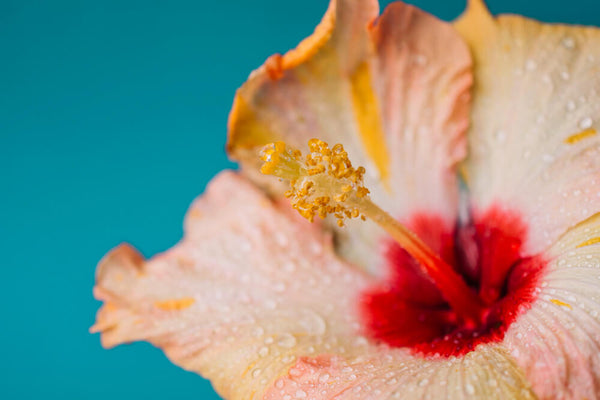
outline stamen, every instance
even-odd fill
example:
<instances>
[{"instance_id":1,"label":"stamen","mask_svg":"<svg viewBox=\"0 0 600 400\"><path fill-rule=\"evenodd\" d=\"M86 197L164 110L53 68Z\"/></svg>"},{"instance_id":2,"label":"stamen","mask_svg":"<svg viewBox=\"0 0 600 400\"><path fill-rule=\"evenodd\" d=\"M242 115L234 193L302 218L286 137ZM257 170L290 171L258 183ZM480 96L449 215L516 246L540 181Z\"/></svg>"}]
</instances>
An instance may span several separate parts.
<instances>
[{"instance_id":1,"label":"stamen","mask_svg":"<svg viewBox=\"0 0 600 400\"><path fill-rule=\"evenodd\" d=\"M363 220L369 218L387 231L397 243L416 259L424 272L431 277L442 294L453 310L463 319L466 324L476 326L485 318L485 309L480 299L453 268L445 262L411 231L370 200L369 191L363 184L365 170L362 166L354 169L341 143L329 148L328 144L318 139L312 139L307 143L310 151L304 158L299 150L289 147L283 142L272 143L264 147L261 153L261 159L265 162L261 169L262 173L276 176L282 179L290 181L291 189L285 193L294 208L304 217L313 223L315 215L322 219L331 214L337 219L337 225L343 227L345 220L359 217Z\"/></svg>"}]
</instances>

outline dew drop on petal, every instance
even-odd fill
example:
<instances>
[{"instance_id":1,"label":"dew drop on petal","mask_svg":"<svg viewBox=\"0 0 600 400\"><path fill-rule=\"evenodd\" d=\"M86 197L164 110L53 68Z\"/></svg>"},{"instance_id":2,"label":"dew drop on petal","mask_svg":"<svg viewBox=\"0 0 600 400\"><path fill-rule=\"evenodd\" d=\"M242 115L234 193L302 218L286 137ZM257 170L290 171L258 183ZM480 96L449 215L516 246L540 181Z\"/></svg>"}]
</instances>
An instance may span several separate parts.
<instances>
[{"instance_id":1,"label":"dew drop on petal","mask_svg":"<svg viewBox=\"0 0 600 400\"><path fill-rule=\"evenodd\" d=\"M578 126L582 129L587 129L592 127L593 121L590 117L586 117L581 120L580 121Z\"/></svg>"},{"instance_id":2,"label":"dew drop on petal","mask_svg":"<svg viewBox=\"0 0 600 400\"><path fill-rule=\"evenodd\" d=\"M326 324L323 318L318 314L312 310L306 309L303 314L299 321L301 325L306 331L307 334L317 335L321 335L325 333L326 329Z\"/></svg>"},{"instance_id":3,"label":"dew drop on petal","mask_svg":"<svg viewBox=\"0 0 600 400\"><path fill-rule=\"evenodd\" d=\"M285 284L282 282L278 282L274 284L273 289L275 292L280 293L284 292L286 288Z\"/></svg>"},{"instance_id":4,"label":"dew drop on petal","mask_svg":"<svg viewBox=\"0 0 600 400\"><path fill-rule=\"evenodd\" d=\"M296 391L295 397L298 398L305 398L307 397L307 393L304 390L300 389Z\"/></svg>"},{"instance_id":5,"label":"dew drop on petal","mask_svg":"<svg viewBox=\"0 0 600 400\"><path fill-rule=\"evenodd\" d=\"M471 395L475 394L475 389L473 385L469 383L468 382L465 386L465 391L466 389L467 394Z\"/></svg>"},{"instance_id":6,"label":"dew drop on petal","mask_svg":"<svg viewBox=\"0 0 600 400\"><path fill-rule=\"evenodd\" d=\"M268 355L269 351L268 347L264 346L259 349L258 354L261 357L266 357Z\"/></svg>"},{"instance_id":7,"label":"dew drop on petal","mask_svg":"<svg viewBox=\"0 0 600 400\"><path fill-rule=\"evenodd\" d=\"M575 47L575 41L572 37L568 36L566 36L562 39L561 43L565 48L572 49Z\"/></svg>"},{"instance_id":8,"label":"dew drop on petal","mask_svg":"<svg viewBox=\"0 0 600 400\"><path fill-rule=\"evenodd\" d=\"M327 373L324 373L319 376L319 382L322 383L327 383L330 377L331 376Z\"/></svg>"},{"instance_id":9,"label":"dew drop on petal","mask_svg":"<svg viewBox=\"0 0 600 400\"><path fill-rule=\"evenodd\" d=\"M506 132L502 130L497 130L494 135L496 140L500 143L504 143L506 140Z\"/></svg>"},{"instance_id":10,"label":"dew drop on petal","mask_svg":"<svg viewBox=\"0 0 600 400\"><path fill-rule=\"evenodd\" d=\"M283 269L284 271L289 273L294 272L295 268L296 268L294 263L291 261L286 261L283 265Z\"/></svg>"},{"instance_id":11,"label":"dew drop on petal","mask_svg":"<svg viewBox=\"0 0 600 400\"><path fill-rule=\"evenodd\" d=\"M277 340L277 345L284 348L291 348L295 346L297 342L296 338L292 335L288 333L283 333L285 334L280 335Z\"/></svg>"}]
</instances>

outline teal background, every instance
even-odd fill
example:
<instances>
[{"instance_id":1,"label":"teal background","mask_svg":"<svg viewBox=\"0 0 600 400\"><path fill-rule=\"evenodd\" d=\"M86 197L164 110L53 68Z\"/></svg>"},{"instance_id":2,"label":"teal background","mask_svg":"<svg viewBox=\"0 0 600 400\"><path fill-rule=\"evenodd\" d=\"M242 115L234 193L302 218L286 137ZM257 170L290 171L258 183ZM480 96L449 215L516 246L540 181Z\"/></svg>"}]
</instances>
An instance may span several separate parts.
<instances>
[{"instance_id":1,"label":"teal background","mask_svg":"<svg viewBox=\"0 0 600 400\"><path fill-rule=\"evenodd\" d=\"M173 245L182 235L182 217L193 198L202 192L209 179L223 168L233 167L224 152L227 115L235 89L244 81L248 73L272 53L285 51L311 32L326 8L326 0L279 1L269 0L241 1L56 1L0 0L0 239L2 283L0 293L0 397L12 399L44 398L103 399L218 399L206 380L173 366L160 351L146 344L135 344L108 351L101 349L98 336L87 333L99 304L91 297L95 265L105 252L122 241L131 242L148 257ZM549 21L600 25L600 4L593 0L552 1L490 0L491 11L519 13ZM447 20L456 17L465 5L459 0L421 0L413 3Z\"/></svg>"}]
</instances>

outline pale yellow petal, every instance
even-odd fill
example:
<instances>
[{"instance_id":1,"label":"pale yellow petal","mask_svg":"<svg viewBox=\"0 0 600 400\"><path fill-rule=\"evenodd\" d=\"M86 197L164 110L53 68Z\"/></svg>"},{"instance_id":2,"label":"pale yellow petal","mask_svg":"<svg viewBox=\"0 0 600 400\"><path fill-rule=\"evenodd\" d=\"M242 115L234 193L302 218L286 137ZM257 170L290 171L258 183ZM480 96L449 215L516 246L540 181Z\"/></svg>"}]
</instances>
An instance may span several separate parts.
<instances>
[{"instance_id":1,"label":"pale yellow petal","mask_svg":"<svg viewBox=\"0 0 600 400\"><path fill-rule=\"evenodd\" d=\"M457 21L456 27L471 47L475 64L475 87L471 129L469 133L470 154L464 168L474 207L481 210L497 203L523 213L530 230L527 251L534 253L547 247L569 228L600 210L600 136L596 132L600 126L600 29L596 28L541 23L518 16L491 17L480 0L472 0L464 16Z\"/></svg>"},{"instance_id":2,"label":"pale yellow petal","mask_svg":"<svg viewBox=\"0 0 600 400\"><path fill-rule=\"evenodd\" d=\"M531 309L510 327L506 335L505 343L531 382L536 393L540 399L597 399L600 393L600 243L593 239L600 237L600 213L568 231L549 251L548 257L551 261L539 289L538 299Z\"/></svg>"}]
</instances>

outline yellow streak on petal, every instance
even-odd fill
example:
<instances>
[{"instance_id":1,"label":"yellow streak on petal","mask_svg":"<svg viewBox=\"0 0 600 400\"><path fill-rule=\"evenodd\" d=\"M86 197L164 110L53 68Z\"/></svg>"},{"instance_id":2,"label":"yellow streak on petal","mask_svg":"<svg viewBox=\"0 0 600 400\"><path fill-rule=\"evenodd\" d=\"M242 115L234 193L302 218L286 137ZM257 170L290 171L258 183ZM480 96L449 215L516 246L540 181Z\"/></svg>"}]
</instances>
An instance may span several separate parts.
<instances>
[{"instance_id":1,"label":"yellow streak on petal","mask_svg":"<svg viewBox=\"0 0 600 400\"><path fill-rule=\"evenodd\" d=\"M237 148L251 148L257 146L261 146L271 142L278 137L265 123L259 120L251 107L238 90L234 98L232 109L230 112L228 124L228 135L227 148L230 155Z\"/></svg>"},{"instance_id":2,"label":"yellow streak on petal","mask_svg":"<svg viewBox=\"0 0 600 400\"><path fill-rule=\"evenodd\" d=\"M577 246L575 247L579 248L594 244L599 243L600 243L600 237L596 237L592 238L583 242Z\"/></svg>"},{"instance_id":3,"label":"yellow streak on petal","mask_svg":"<svg viewBox=\"0 0 600 400\"><path fill-rule=\"evenodd\" d=\"M251 369L256 365L256 361L248 365L247 367L242 374L241 377L244 378Z\"/></svg>"},{"instance_id":4,"label":"yellow streak on petal","mask_svg":"<svg viewBox=\"0 0 600 400\"><path fill-rule=\"evenodd\" d=\"M190 297L186 297L179 299L173 299L162 301L157 301L154 303L155 307L164 311L180 311L185 309L191 306L195 301L195 299Z\"/></svg>"},{"instance_id":5,"label":"yellow streak on petal","mask_svg":"<svg viewBox=\"0 0 600 400\"><path fill-rule=\"evenodd\" d=\"M192 218L198 219L202 217L202 212L196 208L194 208L190 210L189 215Z\"/></svg>"},{"instance_id":6,"label":"yellow streak on petal","mask_svg":"<svg viewBox=\"0 0 600 400\"><path fill-rule=\"evenodd\" d=\"M561 306L568 307L566 308L572 309L572 306L569 304L558 299L551 299L550 301L554 304L559 305L557 306Z\"/></svg>"},{"instance_id":7,"label":"yellow streak on petal","mask_svg":"<svg viewBox=\"0 0 600 400\"><path fill-rule=\"evenodd\" d=\"M565 143L570 144L574 144L586 138L593 136L597 134L597 131L593 128L589 128L577 133L572 135L568 137L564 140Z\"/></svg>"},{"instance_id":8,"label":"yellow streak on petal","mask_svg":"<svg viewBox=\"0 0 600 400\"><path fill-rule=\"evenodd\" d=\"M351 76L352 100L356 120L361 138L367 154L374 163L378 170L382 181L387 187L389 175L389 155L387 151L378 103L371 82L371 75L368 64L364 61Z\"/></svg>"}]
</instances>

